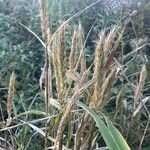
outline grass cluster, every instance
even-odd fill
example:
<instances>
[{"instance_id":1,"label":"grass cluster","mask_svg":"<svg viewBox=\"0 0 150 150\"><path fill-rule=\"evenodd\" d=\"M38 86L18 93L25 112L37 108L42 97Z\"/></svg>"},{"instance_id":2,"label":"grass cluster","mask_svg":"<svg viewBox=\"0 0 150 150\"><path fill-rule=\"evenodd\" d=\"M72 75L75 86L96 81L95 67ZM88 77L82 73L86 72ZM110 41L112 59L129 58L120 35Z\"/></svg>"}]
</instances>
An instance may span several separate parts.
<instances>
[{"instance_id":1,"label":"grass cluster","mask_svg":"<svg viewBox=\"0 0 150 150\"><path fill-rule=\"evenodd\" d=\"M40 0L40 15L42 39L28 27L21 23L19 23L24 29L34 36L43 46L44 54L43 60L44 64L39 79L39 85L38 92L32 100L28 104L20 98L20 102L24 111L18 111L14 101L17 90L17 76L14 71L10 77L7 93L6 107L7 115L4 115L2 104L0 104L1 117L0 126L0 148L5 149L17 149L22 150L39 149L49 149L60 150L64 149L83 150L98 149L103 148L113 150L128 150L132 147L139 150L142 149L143 143L148 149L150 136L149 125L150 118L148 100L150 99L150 95L145 91L149 89L149 81L147 81L148 74L146 56L141 53L147 44L136 45L131 52L124 54L124 48L123 43L124 33L129 22L132 16L125 18L123 23L118 23L110 28L99 31L97 40L94 44L94 49L92 52L94 57L89 61L87 47L87 41L94 27L92 26L88 34L85 35L84 29L80 23L75 27L73 32L69 23L75 18L98 3L98 1L90 5L74 15L66 21L62 21L60 26L54 31L50 28L49 17L46 0ZM37 105L36 100L39 94L41 98ZM41 144L36 147L37 141ZM138 64L135 64L137 60L138 58ZM35 107L41 105L41 107Z\"/></svg>"}]
</instances>

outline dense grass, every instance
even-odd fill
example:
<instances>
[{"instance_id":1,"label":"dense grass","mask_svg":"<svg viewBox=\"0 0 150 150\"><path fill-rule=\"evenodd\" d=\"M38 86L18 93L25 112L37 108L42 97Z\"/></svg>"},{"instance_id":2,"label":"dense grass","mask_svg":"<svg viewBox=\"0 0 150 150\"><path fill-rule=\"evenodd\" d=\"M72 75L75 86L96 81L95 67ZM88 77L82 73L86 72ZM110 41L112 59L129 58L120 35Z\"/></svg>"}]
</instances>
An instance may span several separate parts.
<instances>
[{"instance_id":1,"label":"dense grass","mask_svg":"<svg viewBox=\"0 0 150 150\"><path fill-rule=\"evenodd\" d=\"M145 26L139 27L134 19L139 15L141 20L142 11L133 3L132 7L138 10L137 16L133 13L128 14L126 9L123 8L121 13L112 14L112 11L106 12L105 7L101 7L101 11L97 12L97 7L102 6L99 2L93 1L88 1L83 2L62 0L61 3L56 0L51 3L49 3L44 0L40 0L39 6L27 1L23 7L19 7L19 3L10 4L10 10L6 9L6 2L1 2L1 18L2 26L0 29L2 32L0 42L0 55L1 59L0 72L0 148L5 149L24 149L28 150L33 149L51 149L58 150L65 149L84 150L97 149L103 147L113 150L117 150L138 149L150 149L149 110L150 69L149 64L149 43L148 32ZM75 8L69 11L67 6ZM143 19L143 23L150 25ZM138 37L141 32L143 37ZM145 8L143 3L141 7ZM11 8L14 12L12 14Z\"/></svg>"}]
</instances>

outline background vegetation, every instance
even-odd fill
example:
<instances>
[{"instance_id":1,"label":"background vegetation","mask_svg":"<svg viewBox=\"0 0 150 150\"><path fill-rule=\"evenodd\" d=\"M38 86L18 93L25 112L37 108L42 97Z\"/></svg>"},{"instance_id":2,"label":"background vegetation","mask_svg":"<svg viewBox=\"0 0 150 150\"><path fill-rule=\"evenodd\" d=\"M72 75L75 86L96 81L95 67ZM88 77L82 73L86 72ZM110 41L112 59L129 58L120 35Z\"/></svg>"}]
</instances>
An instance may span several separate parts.
<instances>
[{"instance_id":1,"label":"background vegetation","mask_svg":"<svg viewBox=\"0 0 150 150\"><path fill-rule=\"evenodd\" d=\"M99 119L103 121L106 128L111 129L110 120L124 137L131 149L150 149L150 130L149 126L150 116L149 112L150 108L150 61L150 38L150 23L149 19L150 11L150 2L146 0L125 1L101 1L90 7L97 0L59 0L47 1L46 8L33 0L0 0L0 148L5 149L33 149L37 150L46 149L55 149L58 143L60 150L63 145L69 149L96 149L108 146L101 125L99 133L94 120ZM48 48L44 48L38 38L42 39L46 45L50 46L52 52L48 53ZM75 17L63 26L64 21L76 14ZM46 66L48 74L43 76L46 62L50 62ZM93 119L87 112L91 112L95 118ZM69 102L80 100L76 104ZM61 26L59 32L54 32ZM49 78L43 80L44 76ZM49 27L49 33L46 32ZM86 8L88 10L82 11Z\"/></svg>"}]
</instances>

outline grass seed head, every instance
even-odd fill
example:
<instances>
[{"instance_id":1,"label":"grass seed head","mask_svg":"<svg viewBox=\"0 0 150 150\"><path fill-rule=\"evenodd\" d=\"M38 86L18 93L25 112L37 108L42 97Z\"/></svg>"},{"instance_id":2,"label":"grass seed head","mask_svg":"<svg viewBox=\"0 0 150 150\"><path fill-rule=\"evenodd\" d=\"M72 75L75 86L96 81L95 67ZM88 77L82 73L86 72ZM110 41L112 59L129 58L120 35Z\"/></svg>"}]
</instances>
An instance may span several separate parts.
<instances>
[{"instance_id":1,"label":"grass seed head","mask_svg":"<svg viewBox=\"0 0 150 150\"><path fill-rule=\"evenodd\" d=\"M13 106L13 98L15 90L15 86L16 74L15 76L14 71L11 75L9 83L8 92L7 102L7 106L8 118L12 115L11 114Z\"/></svg>"},{"instance_id":2,"label":"grass seed head","mask_svg":"<svg viewBox=\"0 0 150 150\"><path fill-rule=\"evenodd\" d=\"M146 76L146 65L143 65L142 69L140 73L140 77L139 82L136 89L135 88L134 102L134 110L140 102L140 99L142 95L142 91L144 87Z\"/></svg>"}]
</instances>

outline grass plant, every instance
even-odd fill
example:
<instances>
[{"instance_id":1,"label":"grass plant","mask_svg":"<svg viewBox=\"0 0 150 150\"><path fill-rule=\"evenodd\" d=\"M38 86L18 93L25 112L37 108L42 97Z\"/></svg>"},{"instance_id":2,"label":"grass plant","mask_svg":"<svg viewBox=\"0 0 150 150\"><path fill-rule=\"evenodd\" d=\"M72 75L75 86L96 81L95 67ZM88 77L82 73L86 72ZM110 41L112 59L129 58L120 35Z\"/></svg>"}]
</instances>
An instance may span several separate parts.
<instances>
[{"instance_id":1,"label":"grass plant","mask_svg":"<svg viewBox=\"0 0 150 150\"><path fill-rule=\"evenodd\" d=\"M142 114L148 120L150 116L149 111L146 105L149 99L149 95L145 97L144 93L147 76L147 70L145 62L140 66L138 66L140 71L136 72L136 74L131 74L131 78L135 78L136 84L131 81L129 77L128 71L134 58L127 64L124 62L135 53L136 55L143 46L137 48L131 52L125 55L119 51L121 46L125 30L127 24L123 25L117 24L108 29L104 29L99 32L94 48L93 53L94 58L89 62L88 57L88 53L86 45L87 39L83 28L80 21L76 27L72 28L69 23L75 18L98 3L99 1L93 3L74 15L66 21L62 21L60 27L53 32L52 25L50 25L48 10L46 0L40 0L40 12L39 10L41 25L41 38L29 28L20 23L21 26L35 37L42 45L44 55L43 66L39 80L39 89L35 96L27 108L26 102L20 97L20 102L24 111L18 111L14 98L17 91L15 84L17 80L15 73L11 74L9 85L7 89L6 110L7 108L7 118L2 117L2 121L0 121L0 148L5 149L20 150L24 149L29 150L31 145L37 142L41 142L41 147L35 149L71 150L84 150L97 149L103 147L113 150L130 150L130 147L137 143L132 135L137 129L136 123L141 121ZM145 124L145 122L139 125L140 131L139 141L140 141L136 147L138 150L142 149L142 145L146 137L149 137L149 119ZM43 97L39 103L45 104L40 108L32 106L37 104L36 100L38 96ZM3 111L0 104L0 110L3 117ZM96 147L98 143L101 147ZM125 96L130 93L129 97Z\"/></svg>"}]
</instances>

